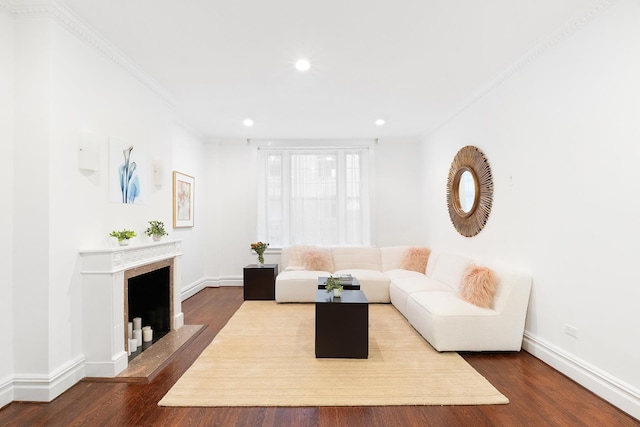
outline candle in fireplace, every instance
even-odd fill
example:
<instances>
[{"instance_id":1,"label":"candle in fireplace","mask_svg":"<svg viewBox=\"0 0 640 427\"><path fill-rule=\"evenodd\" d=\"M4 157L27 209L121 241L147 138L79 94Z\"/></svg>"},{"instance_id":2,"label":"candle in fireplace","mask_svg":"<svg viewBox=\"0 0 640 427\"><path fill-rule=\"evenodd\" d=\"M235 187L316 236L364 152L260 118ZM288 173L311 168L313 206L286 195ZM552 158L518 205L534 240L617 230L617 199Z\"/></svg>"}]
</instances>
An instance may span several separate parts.
<instances>
[{"instance_id":1,"label":"candle in fireplace","mask_svg":"<svg viewBox=\"0 0 640 427\"><path fill-rule=\"evenodd\" d=\"M142 336L142 330L140 329L135 329L133 330L134 336L135 341L136 339L137 347L143 346L142 345L143 341Z\"/></svg>"},{"instance_id":2,"label":"candle in fireplace","mask_svg":"<svg viewBox=\"0 0 640 427\"><path fill-rule=\"evenodd\" d=\"M151 342L153 339L153 331L150 326L145 326L142 331L143 337L143 342Z\"/></svg>"}]
</instances>

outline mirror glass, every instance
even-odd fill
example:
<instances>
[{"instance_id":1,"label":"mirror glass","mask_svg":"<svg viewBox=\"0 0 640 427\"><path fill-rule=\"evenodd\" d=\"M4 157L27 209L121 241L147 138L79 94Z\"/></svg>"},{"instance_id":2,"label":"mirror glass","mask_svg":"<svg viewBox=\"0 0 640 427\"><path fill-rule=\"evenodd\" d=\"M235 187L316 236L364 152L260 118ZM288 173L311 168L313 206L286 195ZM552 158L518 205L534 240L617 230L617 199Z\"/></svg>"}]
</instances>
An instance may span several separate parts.
<instances>
[{"instance_id":1,"label":"mirror glass","mask_svg":"<svg viewBox=\"0 0 640 427\"><path fill-rule=\"evenodd\" d=\"M465 213L469 213L474 208L476 185L473 174L469 171L465 170L460 177L458 192L459 199L460 205L461 210Z\"/></svg>"}]
</instances>

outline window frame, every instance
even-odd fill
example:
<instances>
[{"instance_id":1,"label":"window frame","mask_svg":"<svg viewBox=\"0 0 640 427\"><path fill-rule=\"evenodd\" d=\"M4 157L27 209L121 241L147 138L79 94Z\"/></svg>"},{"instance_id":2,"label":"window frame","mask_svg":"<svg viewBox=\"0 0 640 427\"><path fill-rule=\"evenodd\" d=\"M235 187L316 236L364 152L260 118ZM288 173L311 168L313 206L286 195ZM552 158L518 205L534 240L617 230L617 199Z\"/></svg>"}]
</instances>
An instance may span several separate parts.
<instances>
[{"instance_id":1,"label":"window frame","mask_svg":"<svg viewBox=\"0 0 640 427\"><path fill-rule=\"evenodd\" d=\"M257 179L258 191L257 220L257 234L266 241L270 240L268 228L267 187L267 160L269 154L278 153L282 154L280 167L282 179L281 186L282 219L280 223L284 226L282 233L283 242L271 241L273 248L290 246L294 244L306 244L322 246L370 246L371 238L371 222L370 165L372 161L372 144L359 142L355 143L351 142L336 143L324 145L315 143L310 144L298 143L294 144L270 143L257 145ZM337 189L336 200L338 212L336 217L337 223L337 241L328 242L320 242L305 240L297 242L292 242L291 229L291 169L290 161L292 155L301 153L324 154L333 153L337 154L336 163L336 177ZM346 159L348 154L358 153L360 157L360 180L359 187L360 218L359 231L361 238L357 241L349 241L347 234L347 206L349 199L346 186L346 174L347 170Z\"/></svg>"}]
</instances>

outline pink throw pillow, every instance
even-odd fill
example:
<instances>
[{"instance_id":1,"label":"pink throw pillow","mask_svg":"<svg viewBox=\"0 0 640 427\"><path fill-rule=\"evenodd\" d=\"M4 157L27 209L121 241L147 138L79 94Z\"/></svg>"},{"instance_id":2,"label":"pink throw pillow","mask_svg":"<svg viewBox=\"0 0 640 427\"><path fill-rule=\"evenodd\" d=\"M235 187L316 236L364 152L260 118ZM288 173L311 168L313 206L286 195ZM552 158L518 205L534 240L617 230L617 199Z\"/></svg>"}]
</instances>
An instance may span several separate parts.
<instances>
[{"instance_id":1,"label":"pink throw pillow","mask_svg":"<svg viewBox=\"0 0 640 427\"><path fill-rule=\"evenodd\" d=\"M477 306L485 308L491 308L493 303L493 298L497 289L497 279L495 273L488 268L479 266L471 266L467 268L459 290L459 294L461 298Z\"/></svg>"},{"instance_id":2,"label":"pink throw pillow","mask_svg":"<svg viewBox=\"0 0 640 427\"><path fill-rule=\"evenodd\" d=\"M427 248L421 247L411 247L405 252L403 260L401 264L401 269L414 271L419 272L424 274L425 273L428 260L431 250Z\"/></svg>"},{"instance_id":3,"label":"pink throw pillow","mask_svg":"<svg viewBox=\"0 0 640 427\"><path fill-rule=\"evenodd\" d=\"M288 266L291 267L300 267L302 270L303 263L303 259L304 255L307 251L315 249L315 247L306 245L295 245L290 247L289 251L289 255Z\"/></svg>"},{"instance_id":4,"label":"pink throw pillow","mask_svg":"<svg viewBox=\"0 0 640 427\"><path fill-rule=\"evenodd\" d=\"M332 260L331 255L328 251L320 250L310 250L305 252L303 256L303 265L306 270L317 271L324 271L333 272L333 264Z\"/></svg>"}]
</instances>

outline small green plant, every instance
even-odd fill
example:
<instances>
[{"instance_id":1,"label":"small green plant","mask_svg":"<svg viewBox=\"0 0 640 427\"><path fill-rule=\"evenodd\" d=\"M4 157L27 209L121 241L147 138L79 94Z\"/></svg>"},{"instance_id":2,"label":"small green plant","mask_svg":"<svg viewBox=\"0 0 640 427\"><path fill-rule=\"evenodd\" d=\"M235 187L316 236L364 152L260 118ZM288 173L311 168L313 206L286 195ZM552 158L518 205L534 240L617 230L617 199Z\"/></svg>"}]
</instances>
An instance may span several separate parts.
<instances>
[{"instance_id":1,"label":"small green plant","mask_svg":"<svg viewBox=\"0 0 640 427\"><path fill-rule=\"evenodd\" d=\"M343 287L340 282L340 279L336 277L331 276L326 279L325 284L325 288L327 292L331 292L335 289L342 293Z\"/></svg>"},{"instance_id":2,"label":"small green plant","mask_svg":"<svg viewBox=\"0 0 640 427\"><path fill-rule=\"evenodd\" d=\"M164 223L160 221L153 220L148 222L149 223L149 227L145 230L145 234L150 237L154 235L159 236L169 235L168 234L165 230L164 225Z\"/></svg>"},{"instance_id":3,"label":"small green plant","mask_svg":"<svg viewBox=\"0 0 640 427\"><path fill-rule=\"evenodd\" d=\"M136 232L131 230L124 229L119 231L115 230L110 233L110 236L113 237L117 238L118 242L132 238L137 236Z\"/></svg>"}]
</instances>

